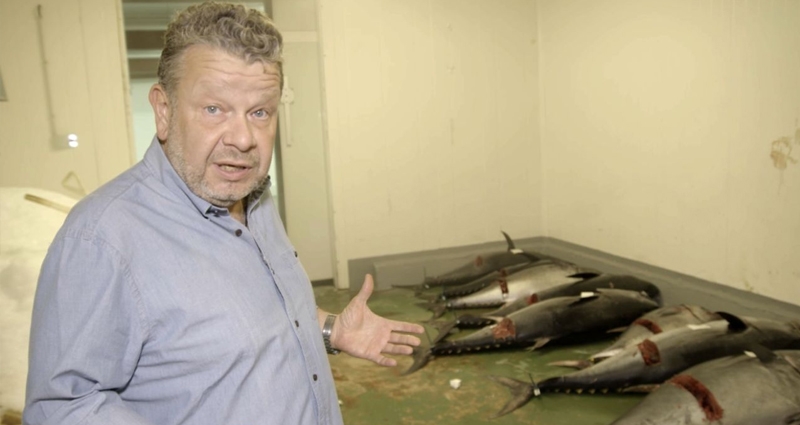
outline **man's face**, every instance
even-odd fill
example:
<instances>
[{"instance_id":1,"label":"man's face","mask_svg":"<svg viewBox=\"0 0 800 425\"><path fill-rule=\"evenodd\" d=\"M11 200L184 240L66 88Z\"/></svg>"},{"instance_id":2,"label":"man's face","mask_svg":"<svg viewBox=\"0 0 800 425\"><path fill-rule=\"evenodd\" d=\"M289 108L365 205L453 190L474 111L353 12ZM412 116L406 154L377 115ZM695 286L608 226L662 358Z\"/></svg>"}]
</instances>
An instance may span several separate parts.
<instances>
[{"instance_id":1,"label":"man's face","mask_svg":"<svg viewBox=\"0 0 800 425\"><path fill-rule=\"evenodd\" d=\"M157 117L158 138L163 141L166 155L177 172L194 194L217 206L228 207L240 201L265 182L270 165L278 120L277 113L280 97L280 73L274 64L248 63L219 49L196 44L184 52L173 104L169 102L160 86L154 86L150 95Z\"/></svg>"}]
</instances>

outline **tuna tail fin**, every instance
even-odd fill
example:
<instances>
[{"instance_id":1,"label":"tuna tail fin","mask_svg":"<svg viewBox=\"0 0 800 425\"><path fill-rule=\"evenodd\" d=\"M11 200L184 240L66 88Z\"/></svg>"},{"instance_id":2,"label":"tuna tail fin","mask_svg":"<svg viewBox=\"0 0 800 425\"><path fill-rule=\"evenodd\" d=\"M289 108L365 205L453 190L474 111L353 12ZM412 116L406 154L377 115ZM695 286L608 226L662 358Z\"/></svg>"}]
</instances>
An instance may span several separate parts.
<instances>
[{"instance_id":1,"label":"tuna tail fin","mask_svg":"<svg viewBox=\"0 0 800 425\"><path fill-rule=\"evenodd\" d=\"M417 346L413 348L413 354L412 352L413 364L407 370L402 373L403 376L408 375L420 369L426 365L430 360L432 356L431 350L428 348L424 348Z\"/></svg>"},{"instance_id":2,"label":"tuna tail fin","mask_svg":"<svg viewBox=\"0 0 800 425\"><path fill-rule=\"evenodd\" d=\"M532 398L539 395L540 391L538 387L535 383L529 383L510 378L498 376L489 376L490 379L508 388L511 393L512 397L498 413L494 415L491 419L494 419L505 415L513 411L527 403Z\"/></svg>"},{"instance_id":3,"label":"tuna tail fin","mask_svg":"<svg viewBox=\"0 0 800 425\"><path fill-rule=\"evenodd\" d=\"M507 243L507 251L513 254L518 254L522 255L527 258L532 262L542 261L542 257L528 253L520 249L516 248L515 244L509 235L505 231L501 231Z\"/></svg>"},{"instance_id":4,"label":"tuna tail fin","mask_svg":"<svg viewBox=\"0 0 800 425\"><path fill-rule=\"evenodd\" d=\"M728 322L728 330L732 332L740 332L746 330L749 325L737 316L729 313L720 311L715 313Z\"/></svg>"},{"instance_id":5,"label":"tuna tail fin","mask_svg":"<svg viewBox=\"0 0 800 425\"><path fill-rule=\"evenodd\" d=\"M506 241L508 246L507 249L509 251L516 250L515 244L511 238L505 231L501 231Z\"/></svg>"},{"instance_id":6,"label":"tuna tail fin","mask_svg":"<svg viewBox=\"0 0 800 425\"><path fill-rule=\"evenodd\" d=\"M430 344L435 344L446 338L451 331L458 326L458 320L453 320L448 322L435 324L435 326L438 330L438 333L434 340Z\"/></svg>"}]
</instances>

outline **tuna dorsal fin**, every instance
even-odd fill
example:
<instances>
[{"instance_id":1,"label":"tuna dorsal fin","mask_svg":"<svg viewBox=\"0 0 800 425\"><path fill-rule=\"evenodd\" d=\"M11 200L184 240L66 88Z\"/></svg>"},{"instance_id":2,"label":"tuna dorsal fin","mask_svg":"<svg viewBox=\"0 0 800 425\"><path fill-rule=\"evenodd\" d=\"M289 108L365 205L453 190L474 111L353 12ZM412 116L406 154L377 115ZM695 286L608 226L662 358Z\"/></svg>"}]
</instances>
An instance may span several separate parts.
<instances>
[{"instance_id":1,"label":"tuna dorsal fin","mask_svg":"<svg viewBox=\"0 0 800 425\"><path fill-rule=\"evenodd\" d=\"M600 276L600 274L599 273L591 272L582 272L578 273L572 274L566 277L573 278L578 278L584 280L586 280Z\"/></svg>"},{"instance_id":2,"label":"tuna dorsal fin","mask_svg":"<svg viewBox=\"0 0 800 425\"><path fill-rule=\"evenodd\" d=\"M516 248L514 243L510 236L504 231L501 231L506 241L508 246L507 249L509 251L515 250Z\"/></svg>"},{"instance_id":3,"label":"tuna dorsal fin","mask_svg":"<svg viewBox=\"0 0 800 425\"><path fill-rule=\"evenodd\" d=\"M743 331L749 327L742 319L735 315L729 313L723 312L716 312L722 319L728 321L728 327L729 331L734 332L739 332Z\"/></svg>"}]
</instances>

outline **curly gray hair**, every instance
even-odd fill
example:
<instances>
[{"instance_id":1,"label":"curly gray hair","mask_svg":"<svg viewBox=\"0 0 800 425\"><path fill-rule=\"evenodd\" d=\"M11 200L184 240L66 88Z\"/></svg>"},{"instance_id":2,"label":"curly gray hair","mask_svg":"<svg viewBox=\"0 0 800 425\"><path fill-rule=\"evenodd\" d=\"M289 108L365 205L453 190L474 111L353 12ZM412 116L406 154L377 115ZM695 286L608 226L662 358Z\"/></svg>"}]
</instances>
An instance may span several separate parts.
<instances>
[{"instance_id":1,"label":"curly gray hair","mask_svg":"<svg viewBox=\"0 0 800 425\"><path fill-rule=\"evenodd\" d=\"M239 5L212 1L207 1L201 4L192 5L175 16L168 26L164 38L164 46L158 68L159 83L173 101L182 63L182 54L192 45L204 45L219 48L250 63L257 61L274 64L281 70L282 58L282 36L269 18L262 12Z\"/></svg>"}]
</instances>

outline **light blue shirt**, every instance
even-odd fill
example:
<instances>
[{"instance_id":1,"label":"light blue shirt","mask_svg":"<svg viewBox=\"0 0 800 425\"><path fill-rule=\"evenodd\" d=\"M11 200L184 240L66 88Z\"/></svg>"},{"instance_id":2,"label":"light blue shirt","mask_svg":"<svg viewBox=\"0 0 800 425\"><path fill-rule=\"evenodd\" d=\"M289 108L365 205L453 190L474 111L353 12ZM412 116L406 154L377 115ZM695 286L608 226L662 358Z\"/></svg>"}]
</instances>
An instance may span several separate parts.
<instances>
[{"instance_id":1,"label":"light blue shirt","mask_svg":"<svg viewBox=\"0 0 800 425\"><path fill-rule=\"evenodd\" d=\"M341 424L342 420L331 372L321 336L313 293L308 279L284 231L268 188L261 194L251 194L247 210L247 228L231 217L226 209L217 208L193 194L171 166L156 139L141 162L76 204L49 249L39 278L33 314L24 424L182 425Z\"/></svg>"}]
</instances>

